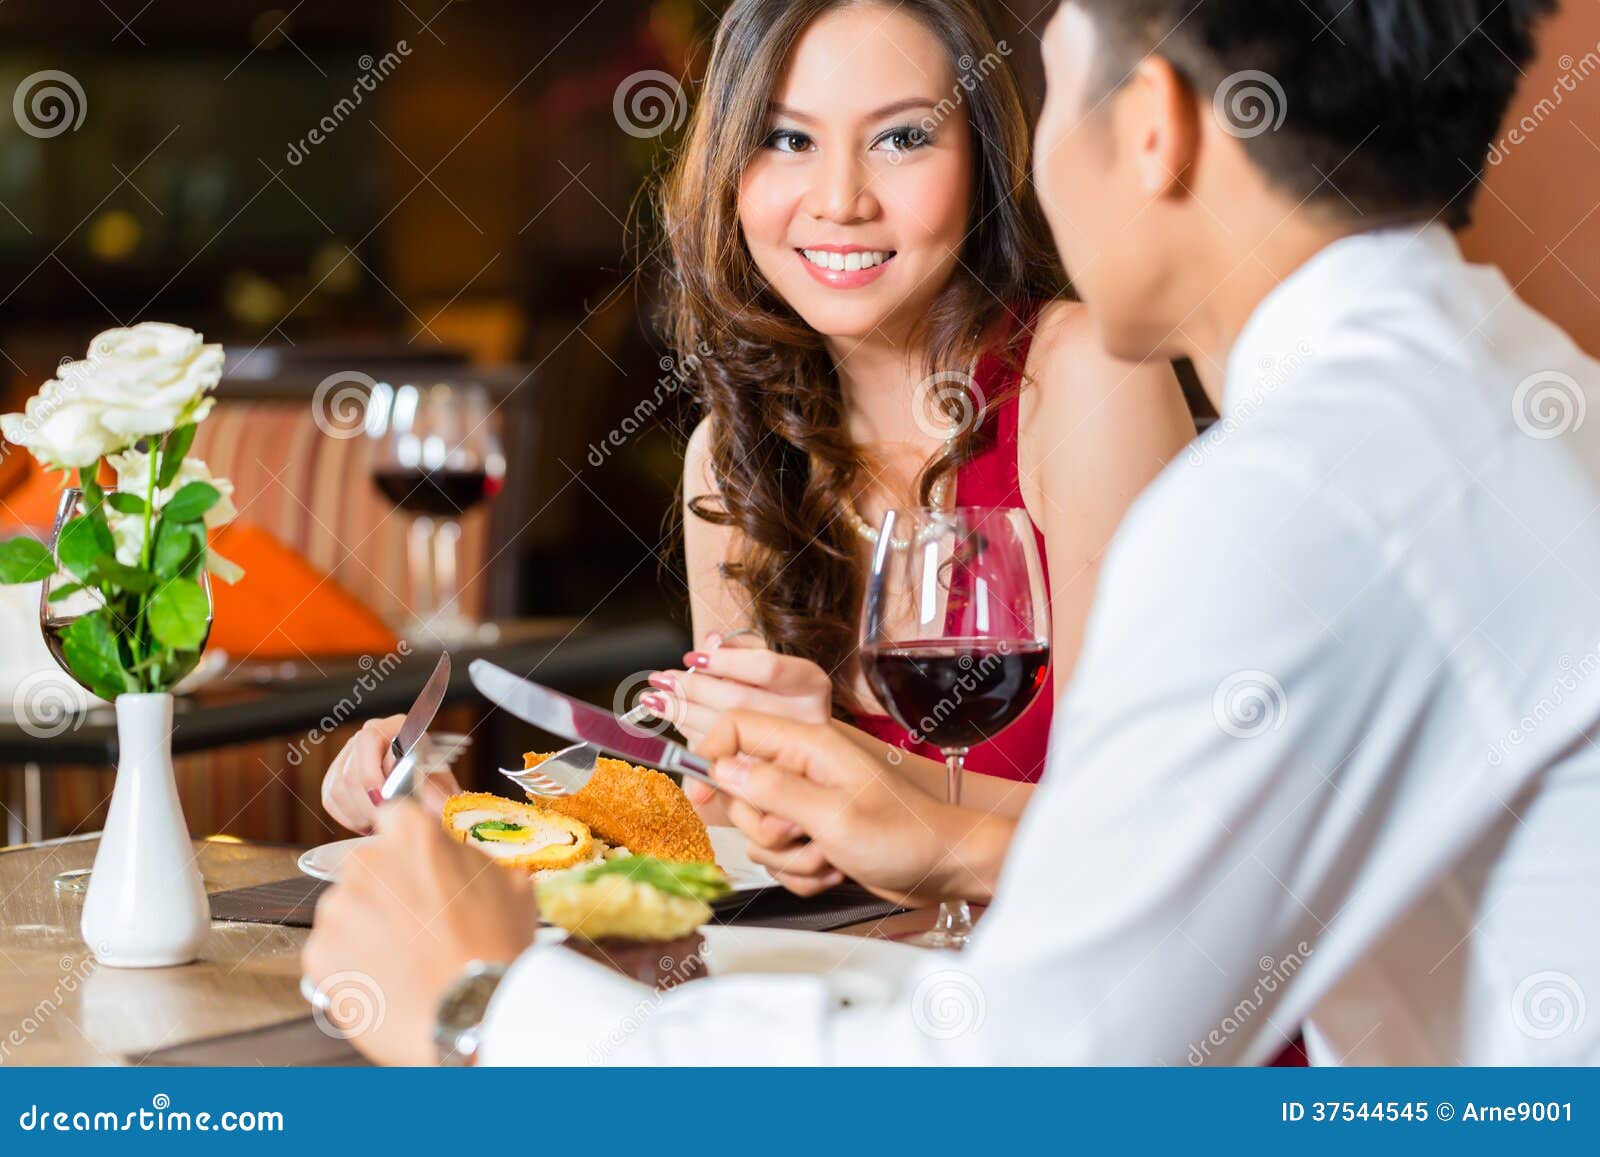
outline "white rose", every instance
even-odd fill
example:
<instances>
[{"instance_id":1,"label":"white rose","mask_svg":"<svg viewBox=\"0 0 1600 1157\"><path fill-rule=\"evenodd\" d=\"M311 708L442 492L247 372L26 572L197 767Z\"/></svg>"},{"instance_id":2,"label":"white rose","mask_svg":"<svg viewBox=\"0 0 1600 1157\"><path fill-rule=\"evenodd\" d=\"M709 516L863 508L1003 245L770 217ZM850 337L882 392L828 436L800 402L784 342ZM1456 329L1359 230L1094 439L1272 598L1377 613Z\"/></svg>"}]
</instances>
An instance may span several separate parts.
<instances>
[{"instance_id":1,"label":"white rose","mask_svg":"<svg viewBox=\"0 0 1600 1157\"><path fill-rule=\"evenodd\" d=\"M133 438L164 433L181 424L202 419L213 404L207 394L220 380L224 354L220 344L206 344L195 331L168 323L146 322L130 327L104 331L91 342L88 359L64 367L62 377L80 382L83 395L98 407L100 424L108 431Z\"/></svg>"},{"instance_id":2,"label":"white rose","mask_svg":"<svg viewBox=\"0 0 1600 1157\"><path fill-rule=\"evenodd\" d=\"M0 431L10 442L30 450L41 463L53 468L74 468L92 465L101 457L128 444L132 439L108 430L100 420L100 407L85 397L80 380L68 376L65 381L53 379L45 383L38 393L26 403L24 412L0 415Z\"/></svg>"},{"instance_id":3,"label":"white rose","mask_svg":"<svg viewBox=\"0 0 1600 1157\"><path fill-rule=\"evenodd\" d=\"M198 458L187 457L182 461L171 485L154 493L154 509L159 512L176 492L189 483L202 482L212 485L219 492L220 498L203 516L204 523L209 530L231 522L238 512L232 500L234 485L229 479L213 477L206 463ZM135 449L110 456L108 462L117 475L116 489L143 497L150 486L150 455Z\"/></svg>"}]
</instances>

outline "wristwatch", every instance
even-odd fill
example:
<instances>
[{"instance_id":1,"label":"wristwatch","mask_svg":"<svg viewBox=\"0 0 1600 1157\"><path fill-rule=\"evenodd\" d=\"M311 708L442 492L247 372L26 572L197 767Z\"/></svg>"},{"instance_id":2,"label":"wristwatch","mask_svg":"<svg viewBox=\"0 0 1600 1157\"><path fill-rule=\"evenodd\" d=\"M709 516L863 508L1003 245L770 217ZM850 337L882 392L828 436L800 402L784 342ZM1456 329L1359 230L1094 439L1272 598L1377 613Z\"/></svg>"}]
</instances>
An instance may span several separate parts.
<instances>
[{"instance_id":1,"label":"wristwatch","mask_svg":"<svg viewBox=\"0 0 1600 1157\"><path fill-rule=\"evenodd\" d=\"M482 1024L492 997L508 969L506 965L475 960L469 963L458 978L446 989L439 1002L435 1018L434 1039L440 1065L448 1067L472 1066L475 1062L481 1035Z\"/></svg>"}]
</instances>

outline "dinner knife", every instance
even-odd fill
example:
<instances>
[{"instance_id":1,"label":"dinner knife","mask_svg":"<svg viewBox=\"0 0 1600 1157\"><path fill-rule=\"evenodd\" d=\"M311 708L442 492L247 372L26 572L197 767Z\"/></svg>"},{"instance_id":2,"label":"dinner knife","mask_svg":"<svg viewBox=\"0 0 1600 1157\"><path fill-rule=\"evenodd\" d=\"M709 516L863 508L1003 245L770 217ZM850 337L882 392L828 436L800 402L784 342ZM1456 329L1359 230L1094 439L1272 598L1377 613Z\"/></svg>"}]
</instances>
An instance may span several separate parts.
<instances>
[{"instance_id":1,"label":"dinner knife","mask_svg":"<svg viewBox=\"0 0 1600 1157\"><path fill-rule=\"evenodd\" d=\"M642 735L624 725L616 715L518 676L480 658L469 665L469 675L475 687L491 701L525 721L568 740L589 743L617 757L689 776L725 792L726 788L711 777L712 763L687 751L681 745L658 736Z\"/></svg>"},{"instance_id":2,"label":"dinner knife","mask_svg":"<svg viewBox=\"0 0 1600 1157\"><path fill-rule=\"evenodd\" d=\"M427 682L407 713L391 745L391 750L397 761L379 793L381 800L392 800L400 796L409 795L414 788L416 761L415 747L431 724L448 689L451 668L449 652L443 652Z\"/></svg>"}]
</instances>

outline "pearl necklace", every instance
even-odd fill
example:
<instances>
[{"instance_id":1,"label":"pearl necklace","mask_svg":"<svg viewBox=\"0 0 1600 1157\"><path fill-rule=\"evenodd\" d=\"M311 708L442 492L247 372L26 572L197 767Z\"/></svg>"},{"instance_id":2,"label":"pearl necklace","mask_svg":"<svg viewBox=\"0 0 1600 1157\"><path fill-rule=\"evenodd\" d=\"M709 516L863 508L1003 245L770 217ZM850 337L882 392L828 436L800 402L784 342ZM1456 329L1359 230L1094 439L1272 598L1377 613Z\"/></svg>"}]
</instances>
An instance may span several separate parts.
<instances>
[{"instance_id":1,"label":"pearl necklace","mask_svg":"<svg viewBox=\"0 0 1600 1157\"><path fill-rule=\"evenodd\" d=\"M853 502L846 500L845 511L859 537L876 549L880 539L879 530L868 523L857 511ZM950 480L952 472L946 471L934 483L929 492L929 506L936 511L945 511L950 494ZM916 545L923 545L940 533L941 527L937 522L932 522L917 532ZM906 550L912 546L911 540L893 536L889 543L894 550ZM946 453L955 444L960 432L959 428L952 428L944 442Z\"/></svg>"}]
</instances>

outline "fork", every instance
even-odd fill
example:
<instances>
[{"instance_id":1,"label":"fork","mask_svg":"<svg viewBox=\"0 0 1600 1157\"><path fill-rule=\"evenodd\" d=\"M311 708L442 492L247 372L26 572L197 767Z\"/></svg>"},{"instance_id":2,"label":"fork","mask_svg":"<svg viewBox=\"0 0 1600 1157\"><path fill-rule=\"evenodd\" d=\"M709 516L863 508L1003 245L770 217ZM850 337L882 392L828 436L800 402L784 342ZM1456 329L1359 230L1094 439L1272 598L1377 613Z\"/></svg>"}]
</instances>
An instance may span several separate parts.
<instances>
[{"instance_id":1,"label":"fork","mask_svg":"<svg viewBox=\"0 0 1600 1157\"><path fill-rule=\"evenodd\" d=\"M501 774L529 793L544 798L557 798L571 795L593 775L601 749L592 744L578 743L562 749L532 769L499 769ZM640 704L618 718L623 725L638 724L653 714ZM555 771L561 778L551 778L549 771ZM578 787L569 787L569 783Z\"/></svg>"}]
</instances>

